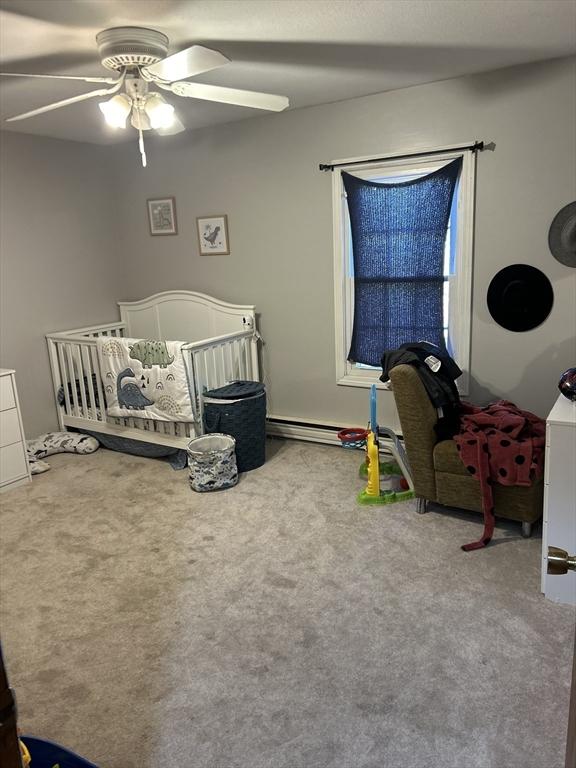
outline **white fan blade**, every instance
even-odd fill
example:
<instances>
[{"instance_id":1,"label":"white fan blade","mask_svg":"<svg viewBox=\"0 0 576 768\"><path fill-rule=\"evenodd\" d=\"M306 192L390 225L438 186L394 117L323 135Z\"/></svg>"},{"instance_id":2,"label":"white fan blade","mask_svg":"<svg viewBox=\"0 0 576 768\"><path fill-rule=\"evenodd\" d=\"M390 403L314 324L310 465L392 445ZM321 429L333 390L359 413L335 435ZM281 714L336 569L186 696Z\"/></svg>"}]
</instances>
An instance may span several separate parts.
<instances>
[{"instance_id":1,"label":"white fan blade","mask_svg":"<svg viewBox=\"0 0 576 768\"><path fill-rule=\"evenodd\" d=\"M195 45L147 67L143 67L141 71L146 79L159 80L170 82L181 80L219 67L230 62L228 58L219 52L199 45Z\"/></svg>"},{"instance_id":2,"label":"white fan blade","mask_svg":"<svg viewBox=\"0 0 576 768\"><path fill-rule=\"evenodd\" d=\"M114 87L110 89L99 89L47 105L28 112L17 115L7 119L6 122L18 121L67 106L71 104L100 96L106 96L119 90L124 78Z\"/></svg>"},{"instance_id":3,"label":"white fan blade","mask_svg":"<svg viewBox=\"0 0 576 768\"><path fill-rule=\"evenodd\" d=\"M73 76L64 75L42 74L20 73L4 72L0 72L0 76L13 77L21 77L49 79L71 80L98 83L104 83L115 84L119 78L105 77L101 77L97 76L93 77Z\"/></svg>"},{"instance_id":4,"label":"white fan blade","mask_svg":"<svg viewBox=\"0 0 576 768\"><path fill-rule=\"evenodd\" d=\"M169 135L173 135L177 134L186 130L184 125L176 115L174 115L173 123L170 127L166 128L160 128L156 129L156 133L163 136Z\"/></svg>"},{"instance_id":5,"label":"white fan blade","mask_svg":"<svg viewBox=\"0 0 576 768\"><path fill-rule=\"evenodd\" d=\"M177 82L169 85L157 84L163 88L169 90L179 96L211 101L272 111L282 111L290 105L287 97L283 96L238 89L204 84L189 82Z\"/></svg>"}]
</instances>

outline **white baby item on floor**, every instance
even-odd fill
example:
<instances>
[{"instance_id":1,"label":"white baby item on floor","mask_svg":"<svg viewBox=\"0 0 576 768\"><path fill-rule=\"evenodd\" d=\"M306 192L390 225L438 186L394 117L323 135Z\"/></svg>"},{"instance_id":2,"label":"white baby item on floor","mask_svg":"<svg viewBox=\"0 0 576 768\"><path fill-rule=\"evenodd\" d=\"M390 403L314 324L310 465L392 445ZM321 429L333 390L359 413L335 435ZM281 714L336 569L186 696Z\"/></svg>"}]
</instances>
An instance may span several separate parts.
<instances>
[{"instance_id":1,"label":"white baby item on floor","mask_svg":"<svg viewBox=\"0 0 576 768\"><path fill-rule=\"evenodd\" d=\"M27 441L27 451L31 474L40 474L50 469L50 465L40 459L56 453L67 452L81 454L90 454L97 450L99 446L98 440L91 436L68 432L52 432Z\"/></svg>"}]
</instances>

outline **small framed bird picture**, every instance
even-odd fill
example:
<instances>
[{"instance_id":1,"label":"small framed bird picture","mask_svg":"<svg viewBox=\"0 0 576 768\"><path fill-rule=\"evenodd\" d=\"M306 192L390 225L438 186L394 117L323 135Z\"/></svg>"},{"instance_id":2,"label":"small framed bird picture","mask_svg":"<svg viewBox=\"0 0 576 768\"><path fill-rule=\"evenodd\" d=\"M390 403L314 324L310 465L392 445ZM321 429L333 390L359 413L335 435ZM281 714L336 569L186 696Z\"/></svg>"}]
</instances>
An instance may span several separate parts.
<instances>
[{"instance_id":1,"label":"small framed bird picture","mask_svg":"<svg viewBox=\"0 0 576 768\"><path fill-rule=\"evenodd\" d=\"M214 215L214 216L197 217L197 225L199 244L200 255L226 255L230 254L227 215Z\"/></svg>"}]
</instances>

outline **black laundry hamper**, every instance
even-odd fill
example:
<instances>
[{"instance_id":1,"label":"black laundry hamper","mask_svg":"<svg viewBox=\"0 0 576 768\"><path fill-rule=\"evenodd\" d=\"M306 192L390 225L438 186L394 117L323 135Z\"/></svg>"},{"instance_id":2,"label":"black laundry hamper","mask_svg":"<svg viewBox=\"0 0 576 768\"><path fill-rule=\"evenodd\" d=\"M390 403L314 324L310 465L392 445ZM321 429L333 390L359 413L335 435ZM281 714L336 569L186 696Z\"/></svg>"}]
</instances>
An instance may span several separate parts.
<instances>
[{"instance_id":1,"label":"black laundry hamper","mask_svg":"<svg viewBox=\"0 0 576 768\"><path fill-rule=\"evenodd\" d=\"M266 396L264 384L252 381L237 381L227 385L204 393L204 428L207 433L217 432L230 435L236 439L236 458L238 471L243 472L255 469L263 465L265 461L266 403Z\"/></svg>"}]
</instances>

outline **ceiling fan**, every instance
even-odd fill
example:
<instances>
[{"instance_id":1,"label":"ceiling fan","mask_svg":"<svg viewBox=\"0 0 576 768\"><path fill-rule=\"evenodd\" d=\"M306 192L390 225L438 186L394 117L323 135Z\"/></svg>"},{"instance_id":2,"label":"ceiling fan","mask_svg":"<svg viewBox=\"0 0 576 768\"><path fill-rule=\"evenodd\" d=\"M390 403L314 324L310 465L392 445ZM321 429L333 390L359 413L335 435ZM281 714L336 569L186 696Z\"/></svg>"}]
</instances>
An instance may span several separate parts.
<instances>
[{"instance_id":1,"label":"ceiling fan","mask_svg":"<svg viewBox=\"0 0 576 768\"><path fill-rule=\"evenodd\" d=\"M7 123L22 120L93 98L111 96L108 100L100 102L99 106L107 123L114 128L125 128L128 117L132 126L138 131L142 165L146 166L143 132L152 129L164 135L181 132L186 129L176 115L173 106L167 102L158 90L151 90L151 86L180 96L272 111L282 111L290 105L287 97L271 94L191 82L185 79L217 68L231 62L226 56L215 50L196 44L167 57L169 41L167 36L156 30L138 27L118 27L104 30L95 35L102 66L119 74L114 77L91 77L62 75L1 72L2 76L83 81L90 83L105 83L113 87L98 89L40 107L7 119Z\"/></svg>"}]
</instances>

